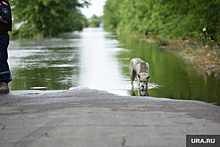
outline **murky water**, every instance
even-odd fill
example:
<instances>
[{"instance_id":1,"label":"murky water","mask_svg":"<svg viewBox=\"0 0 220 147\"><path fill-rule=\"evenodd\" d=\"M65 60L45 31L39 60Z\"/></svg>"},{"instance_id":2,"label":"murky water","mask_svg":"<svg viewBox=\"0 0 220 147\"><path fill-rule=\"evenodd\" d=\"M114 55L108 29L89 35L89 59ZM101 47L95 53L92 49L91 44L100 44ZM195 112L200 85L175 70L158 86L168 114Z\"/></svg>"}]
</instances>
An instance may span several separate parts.
<instances>
[{"instance_id":1,"label":"murky water","mask_svg":"<svg viewBox=\"0 0 220 147\"><path fill-rule=\"evenodd\" d=\"M87 28L81 32L65 33L56 38L51 39L21 40L15 40L10 42L9 51L9 62L12 74L13 80L10 84L11 90L31 90L35 89L40 90L54 90L69 89L75 87L86 87L104 90L117 94L124 95L131 95L132 91L131 90L129 75L129 63L132 58L137 57L141 58L150 64L150 75L149 92L150 96L156 97L180 99L194 99L213 103L216 102L220 103L220 79L219 75L212 75L210 76L197 70L192 64L179 58L168 52L164 51L149 44L130 37L122 36L118 36L114 33L105 31L101 28ZM137 90L134 90L135 95L138 94Z\"/></svg>"}]
</instances>

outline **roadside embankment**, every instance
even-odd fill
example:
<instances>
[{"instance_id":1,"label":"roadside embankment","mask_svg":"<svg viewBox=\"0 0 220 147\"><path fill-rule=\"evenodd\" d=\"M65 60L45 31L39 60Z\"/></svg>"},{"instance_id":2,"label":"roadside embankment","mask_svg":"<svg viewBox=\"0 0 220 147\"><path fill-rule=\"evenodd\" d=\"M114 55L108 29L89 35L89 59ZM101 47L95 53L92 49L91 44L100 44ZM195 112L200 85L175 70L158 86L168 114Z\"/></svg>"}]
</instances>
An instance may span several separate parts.
<instances>
[{"instance_id":1,"label":"roadside embankment","mask_svg":"<svg viewBox=\"0 0 220 147\"><path fill-rule=\"evenodd\" d=\"M167 51L171 52L178 56L182 57L184 59L194 63L199 66L202 70L207 72L207 74L211 74L213 73L217 75L220 74L220 44L216 42L212 41L207 42L205 43L200 41L190 40L170 40L158 37L143 39L141 36L141 40L151 43L152 43Z\"/></svg>"}]
</instances>

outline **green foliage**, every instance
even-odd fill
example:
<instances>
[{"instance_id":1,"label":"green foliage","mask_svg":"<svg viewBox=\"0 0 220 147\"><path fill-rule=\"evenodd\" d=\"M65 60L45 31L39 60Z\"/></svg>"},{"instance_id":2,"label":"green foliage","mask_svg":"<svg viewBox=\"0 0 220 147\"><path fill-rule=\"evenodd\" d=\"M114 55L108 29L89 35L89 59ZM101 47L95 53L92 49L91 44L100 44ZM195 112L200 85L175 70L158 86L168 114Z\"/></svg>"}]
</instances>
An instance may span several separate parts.
<instances>
[{"instance_id":1,"label":"green foliage","mask_svg":"<svg viewBox=\"0 0 220 147\"><path fill-rule=\"evenodd\" d=\"M104 8L104 20L105 26L106 26L112 29L116 29L118 27L118 23L121 21L119 20L123 21L119 15L120 14L120 10L119 7L121 3L122 5L123 0L107 0L105 5Z\"/></svg>"},{"instance_id":2,"label":"green foliage","mask_svg":"<svg viewBox=\"0 0 220 147\"><path fill-rule=\"evenodd\" d=\"M162 39L162 37L158 37L156 41L156 44L159 46L166 46L170 44L168 40L163 37Z\"/></svg>"},{"instance_id":3,"label":"green foliage","mask_svg":"<svg viewBox=\"0 0 220 147\"><path fill-rule=\"evenodd\" d=\"M54 36L61 32L66 31L70 31L82 29L85 24L86 26L86 19L81 13L78 9L78 8L86 6L90 5L89 4L86 0L81 0L80 2L77 0L13 0L11 2L14 21L14 24L22 23L22 25L19 29L19 37L34 37L38 36L41 37L45 37Z\"/></svg>"},{"instance_id":4,"label":"green foliage","mask_svg":"<svg viewBox=\"0 0 220 147\"><path fill-rule=\"evenodd\" d=\"M88 21L90 27L99 27L99 25L102 21L102 17L99 17L95 15L94 15L89 19L89 23Z\"/></svg>"},{"instance_id":5,"label":"green foliage","mask_svg":"<svg viewBox=\"0 0 220 147\"><path fill-rule=\"evenodd\" d=\"M113 29L117 29L117 31L129 32L130 33L147 35L145 34L159 34L171 38L180 38L182 39L190 37L196 38L200 37L220 41L220 0L210 0L208 1L200 0L140 0L107 0L104 9L104 22L106 27ZM201 31L206 27L206 31Z\"/></svg>"}]
</instances>

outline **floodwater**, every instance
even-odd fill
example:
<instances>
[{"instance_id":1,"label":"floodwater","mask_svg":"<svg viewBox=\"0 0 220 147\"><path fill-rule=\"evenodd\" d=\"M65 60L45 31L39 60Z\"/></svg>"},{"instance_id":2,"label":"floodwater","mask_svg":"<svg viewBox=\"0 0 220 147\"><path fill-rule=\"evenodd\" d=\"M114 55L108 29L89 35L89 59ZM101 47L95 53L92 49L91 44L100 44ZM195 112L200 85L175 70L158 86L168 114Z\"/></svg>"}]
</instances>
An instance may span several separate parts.
<instances>
[{"instance_id":1,"label":"floodwater","mask_svg":"<svg viewBox=\"0 0 220 147\"><path fill-rule=\"evenodd\" d=\"M109 92L121 95L129 95L133 94L138 95L137 89L133 92L131 89L129 74L129 63L132 58L137 57L142 59L148 62L150 66L150 75L149 92L150 96L154 97L178 99L197 100L204 101L220 105L220 76L215 74L208 75L204 71L200 70L191 63L173 55L173 54L165 51L150 44L131 37L121 35L117 35L113 32L106 31L102 28L87 28L80 32L74 32L62 34L56 38L48 39L11 40L9 47L9 62L13 80L10 84L11 90L58 90L69 89L77 87L87 87L95 89L105 90ZM137 81L133 83L137 86Z\"/></svg>"}]
</instances>

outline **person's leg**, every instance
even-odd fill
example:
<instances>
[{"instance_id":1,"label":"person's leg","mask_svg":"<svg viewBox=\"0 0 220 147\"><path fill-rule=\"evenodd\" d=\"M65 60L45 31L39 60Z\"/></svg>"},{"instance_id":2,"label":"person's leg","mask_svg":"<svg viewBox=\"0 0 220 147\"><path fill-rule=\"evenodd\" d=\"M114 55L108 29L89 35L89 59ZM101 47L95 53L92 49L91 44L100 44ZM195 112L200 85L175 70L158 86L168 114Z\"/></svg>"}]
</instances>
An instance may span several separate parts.
<instances>
[{"instance_id":1,"label":"person's leg","mask_svg":"<svg viewBox=\"0 0 220 147\"><path fill-rule=\"evenodd\" d=\"M8 83L12 80L11 77L11 76L8 63L7 61L8 59L8 54L7 50L9 43L9 35L7 34L3 34L5 35L0 35L0 93L7 93L9 92Z\"/></svg>"}]
</instances>

